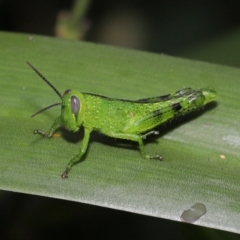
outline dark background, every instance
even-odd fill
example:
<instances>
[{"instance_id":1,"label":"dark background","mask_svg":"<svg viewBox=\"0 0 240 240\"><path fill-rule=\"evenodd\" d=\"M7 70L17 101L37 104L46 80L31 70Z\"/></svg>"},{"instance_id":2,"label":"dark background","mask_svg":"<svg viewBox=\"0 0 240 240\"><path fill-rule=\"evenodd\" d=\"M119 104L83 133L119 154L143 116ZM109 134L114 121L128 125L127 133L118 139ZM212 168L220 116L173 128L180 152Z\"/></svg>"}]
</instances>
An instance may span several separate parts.
<instances>
[{"instance_id":1,"label":"dark background","mask_svg":"<svg viewBox=\"0 0 240 240\"><path fill-rule=\"evenodd\" d=\"M94 42L108 44L177 56L203 60L227 65L240 66L238 54L240 47L240 2L236 0L207 0L178 1L174 0L159 0L139 1L135 0L121 1L104 1L97 0L91 1L88 9L81 23L86 26L83 41ZM0 233L0 239L121 239L125 238L130 239L240 239L239 235L177 222L94 206L71 202L2 191L0 195L0 212L1 216ZM60 11L72 9L73 1L65 0L0 0L0 31L7 31L55 36L56 19ZM225 47L221 48L223 42Z\"/></svg>"},{"instance_id":2,"label":"dark background","mask_svg":"<svg viewBox=\"0 0 240 240\"><path fill-rule=\"evenodd\" d=\"M240 40L240 2L237 0L184 0L180 1L176 0L150 0L146 1L132 0L113 1L99 0L89 0L89 7L83 19L86 26L86 33L83 40L94 42L109 44L178 56L185 56L190 51L209 43L216 43L215 40L222 41L232 34ZM43 35L54 36L57 17L60 11L72 9L74 1L66 0L0 0L0 30L28 33L34 33ZM238 41L233 50L231 44L224 51L221 49L215 59L211 60L214 56L211 52L205 54L204 58L196 55L192 58L200 58L205 61L209 59L213 62L227 64L231 63L231 55L239 49ZM221 54L228 54L226 58L221 59Z\"/></svg>"}]
</instances>

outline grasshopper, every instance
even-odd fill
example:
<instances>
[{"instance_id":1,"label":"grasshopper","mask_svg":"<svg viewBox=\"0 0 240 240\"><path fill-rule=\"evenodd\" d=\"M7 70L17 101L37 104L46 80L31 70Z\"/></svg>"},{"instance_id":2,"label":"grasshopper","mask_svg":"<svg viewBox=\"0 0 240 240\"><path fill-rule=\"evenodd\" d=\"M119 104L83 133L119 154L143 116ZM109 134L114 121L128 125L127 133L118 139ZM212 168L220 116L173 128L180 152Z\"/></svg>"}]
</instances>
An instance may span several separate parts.
<instances>
[{"instance_id":1,"label":"grasshopper","mask_svg":"<svg viewBox=\"0 0 240 240\"><path fill-rule=\"evenodd\" d=\"M34 130L34 134L38 134L48 138L52 137L57 128L63 127L70 131L77 132L82 125L84 129L84 137L80 145L79 153L74 156L70 161L62 174L62 178L67 178L71 167L77 163L85 153L88 147L91 131L97 131L112 138L123 139L133 141L138 143L141 156L146 159L162 159L161 155L151 156L145 153L143 139L152 134L158 134L158 131L153 130L158 126L171 120L177 117L193 111L202 107L216 98L217 94L215 90L211 88L205 88L194 90L190 88L184 88L171 94L155 97L136 100L127 100L110 98L96 94L86 93L68 89L61 95L57 89L34 67L28 61L27 63L54 91L60 98L62 102L53 104L33 114L32 117L52 107L61 105L61 115L56 118L48 134L38 129Z\"/></svg>"}]
</instances>

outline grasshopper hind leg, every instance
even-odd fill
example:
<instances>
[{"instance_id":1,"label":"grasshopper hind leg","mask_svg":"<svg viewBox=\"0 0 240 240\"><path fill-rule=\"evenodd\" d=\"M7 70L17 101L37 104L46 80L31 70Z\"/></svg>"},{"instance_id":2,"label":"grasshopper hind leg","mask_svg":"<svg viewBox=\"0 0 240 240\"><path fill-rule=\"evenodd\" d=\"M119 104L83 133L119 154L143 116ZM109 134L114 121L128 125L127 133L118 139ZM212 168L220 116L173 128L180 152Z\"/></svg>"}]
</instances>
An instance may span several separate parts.
<instances>
[{"instance_id":1,"label":"grasshopper hind leg","mask_svg":"<svg viewBox=\"0 0 240 240\"><path fill-rule=\"evenodd\" d=\"M143 135L144 136L139 136L138 142L140 151L142 157L146 159L152 159L163 160L163 157L159 154L158 154L154 156L147 155L145 152L145 147L143 143L143 140L141 140L145 138L149 135L154 134L156 135L160 133L157 131L152 131L150 132L149 132Z\"/></svg>"},{"instance_id":2,"label":"grasshopper hind leg","mask_svg":"<svg viewBox=\"0 0 240 240\"><path fill-rule=\"evenodd\" d=\"M142 135L141 136L142 139L146 139L148 137L146 136L153 135L158 135L159 133L160 132L156 130L152 130L152 131L146 133ZM154 159L163 160L163 158L159 153L158 155L152 156L147 155L144 157L145 156L141 156L148 159ZM143 146L141 146L141 143L139 143L139 146L141 152L141 148L144 148L143 142L142 143Z\"/></svg>"},{"instance_id":3,"label":"grasshopper hind leg","mask_svg":"<svg viewBox=\"0 0 240 240\"><path fill-rule=\"evenodd\" d=\"M146 139L148 137L146 136L153 135L158 135L159 133L159 131L154 130L149 132L148 132L142 135L141 134L142 139Z\"/></svg>"},{"instance_id":4,"label":"grasshopper hind leg","mask_svg":"<svg viewBox=\"0 0 240 240\"><path fill-rule=\"evenodd\" d=\"M144 139L148 136L152 134L156 134L155 135L159 134L159 132L154 130L149 132L142 135L135 134L121 133L113 133L112 132L111 137L122 139L133 141L138 143L141 156L145 159L154 159L163 160L163 157L160 155L151 156L145 153L145 147L143 143L143 139Z\"/></svg>"}]
</instances>

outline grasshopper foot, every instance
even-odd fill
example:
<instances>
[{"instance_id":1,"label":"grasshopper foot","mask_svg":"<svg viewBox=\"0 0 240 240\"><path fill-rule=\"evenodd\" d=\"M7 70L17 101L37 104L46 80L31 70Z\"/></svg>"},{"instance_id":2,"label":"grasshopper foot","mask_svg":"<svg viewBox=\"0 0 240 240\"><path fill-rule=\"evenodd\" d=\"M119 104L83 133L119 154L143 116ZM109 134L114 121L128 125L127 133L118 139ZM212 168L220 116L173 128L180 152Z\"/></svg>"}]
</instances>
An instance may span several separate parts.
<instances>
[{"instance_id":1,"label":"grasshopper foot","mask_svg":"<svg viewBox=\"0 0 240 240\"><path fill-rule=\"evenodd\" d=\"M157 159L161 161L165 160L164 159L163 156L158 154L158 155L155 156L155 159Z\"/></svg>"},{"instance_id":2,"label":"grasshopper foot","mask_svg":"<svg viewBox=\"0 0 240 240\"><path fill-rule=\"evenodd\" d=\"M39 134L43 136L44 137L48 136L45 134L46 133L38 129L37 129L32 132L35 134Z\"/></svg>"},{"instance_id":3,"label":"grasshopper foot","mask_svg":"<svg viewBox=\"0 0 240 240\"><path fill-rule=\"evenodd\" d=\"M146 157L144 158L149 159L156 159L162 161L163 160L163 156L159 154L155 155L157 156L152 156L146 155Z\"/></svg>"},{"instance_id":4,"label":"grasshopper foot","mask_svg":"<svg viewBox=\"0 0 240 240\"><path fill-rule=\"evenodd\" d=\"M65 171L63 172L61 176L63 179L68 178L68 173L70 169L67 167Z\"/></svg>"},{"instance_id":5,"label":"grasshopper foot","mask_svg":"<svg viewBox=\"0 0 240 240\"><path fill-rule=\"evenodd\" d=\"M156 159L161 161L164 160L163 156L159 154L158 155L152 156L147 156L148 159Z\"/></svg>"}]
</instances>

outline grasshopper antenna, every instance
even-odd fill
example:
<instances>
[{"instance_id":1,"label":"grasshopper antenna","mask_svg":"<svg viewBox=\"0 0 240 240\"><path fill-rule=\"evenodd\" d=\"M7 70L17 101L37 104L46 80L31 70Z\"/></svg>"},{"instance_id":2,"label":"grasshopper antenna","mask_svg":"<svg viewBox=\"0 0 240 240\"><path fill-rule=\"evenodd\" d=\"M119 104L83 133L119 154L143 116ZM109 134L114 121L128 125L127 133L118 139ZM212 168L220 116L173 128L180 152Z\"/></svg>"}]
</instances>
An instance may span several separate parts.
<instances>
[{"instance_id":1,"label":"grasshopper antenna","mask_svg":"<svg viewBox=\"0 0 240 240\"><path fill-rule=\"evenodd\" d=\"M53 107L60 105L62 105L62 103L56 103L54 104L53 104L42 109L37 112L31 116L32 118L41 113Z\"/></svg>"},{"instance_id":2,"label":"grasshopper antenna","mask_svg":"<svg viewBox=\"0 0 240 240\"><path fill-rule=\"evenodd\" d=\"M45 78L36 68L27 61L26 62L35 72L35 73L41 77L43 81L45 81L54 91L60 98L61 100L62 98L62 97L59 91Z\"/></svg>"},{"instance_id":3,"label":"grasshopper antenna","mask_svg":"<svg viewBox=\"0 0 240 240\"><path fill-rule=\"evenodd\" d=\"M32 65L27 61L26 62L37 74L38 75L42 78L42 80L46 82L54 91L60 98L61 100L62 98L62 97L60 93L46 78ZM63 103L56 103L54 104L53 104L40 110L31 116L32 117L33 117L51 108L62 104Z\"/></svg>"}]
</instances>

